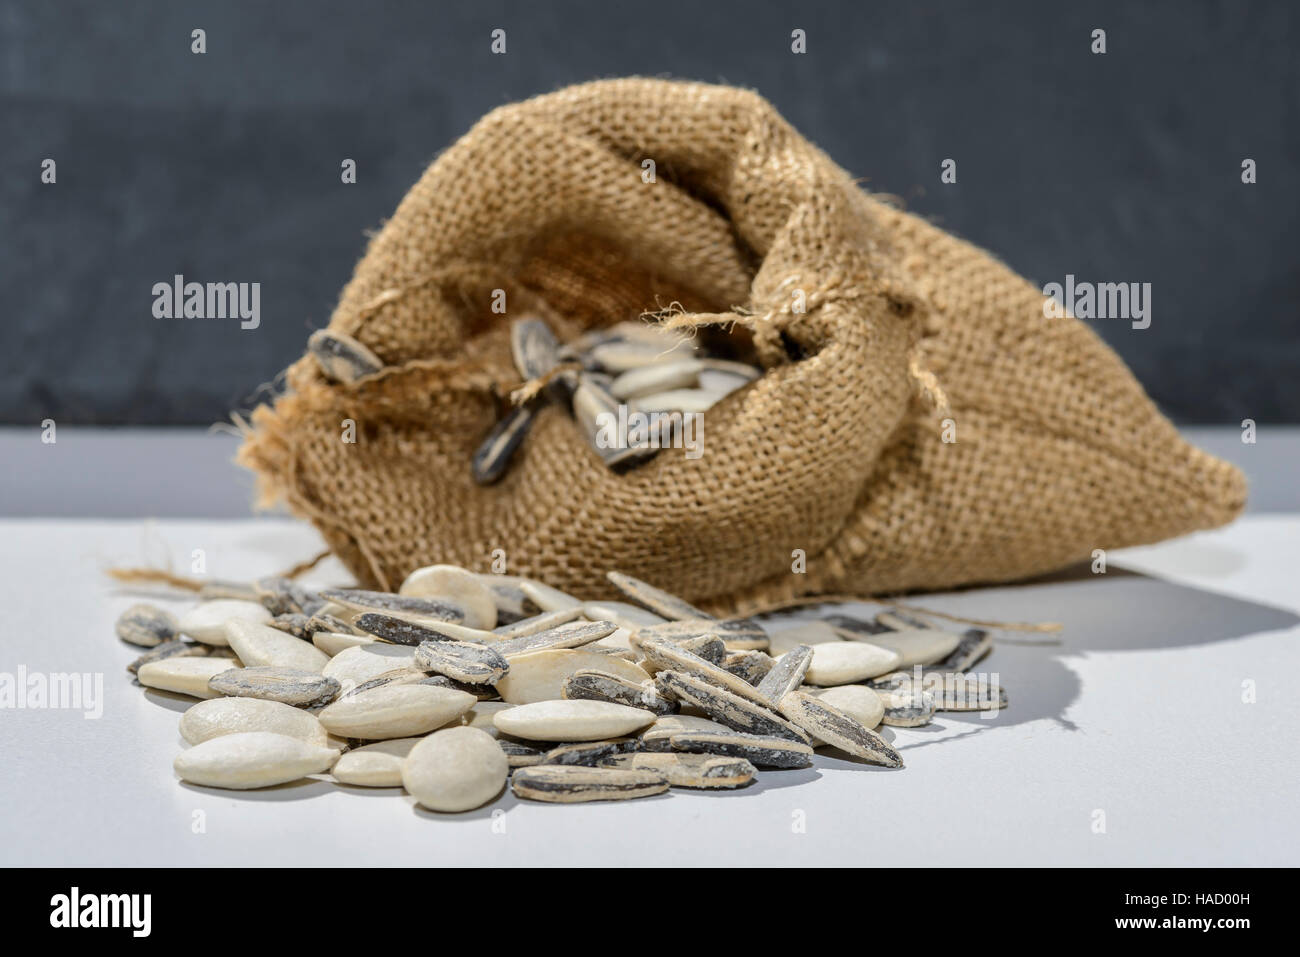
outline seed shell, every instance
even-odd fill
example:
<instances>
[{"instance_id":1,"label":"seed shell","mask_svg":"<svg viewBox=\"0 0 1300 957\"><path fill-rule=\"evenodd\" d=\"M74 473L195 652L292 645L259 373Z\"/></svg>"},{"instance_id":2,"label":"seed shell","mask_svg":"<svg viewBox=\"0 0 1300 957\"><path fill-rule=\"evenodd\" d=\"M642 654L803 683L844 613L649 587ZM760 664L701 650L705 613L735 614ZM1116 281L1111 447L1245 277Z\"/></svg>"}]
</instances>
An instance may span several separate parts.
<instances>
[{"instance_id":1,"label":"seed shell","mask_svg":"<svg viewBox=\"0 0 1300 957\"><path fill-rule=\"evenodd\" d=\"M759 767L794 769L807 767L812 764L813 749L808 745L788 738L730 732L716 733L684 731L670 737L671 749L678 751L713 754L744 759Z\"/></svg>"},{"instance_id":2,"label":"seed shell","mask_svg":"<svg viewBox=\"0 0 1300 957\"><path fill-rule=\"evenodd\" d=\"M643 709L662 715L674 713L678 707L676 702L660 695L651 681L636 682L605 671L589 669L576 672L565 680L562 693L564 700L590 700L605 701Z\"/></svg>"},{"instance_id":3,"label":"seed shell","mask_svg":"<svg viewBox=\"0 0 1300 957\"><path fill-rule=\"evenodd\" d=\"M824 700L799 691L793 691L781 697L780 708L784 715L816 739L832 745L848 753L873 763L889 767L903 767L902 757L884 739L849 715Z\"/></svg>"},{"instance_id":4,"label":"seed shell","mask_svg":"<svg viewBox=\"0 0 1300 957\"><path fill-rule=\"evenodd\" d=\"M499 651L486 645L460 641L426 640L419 645L414 656L415 666L425 671L438 673L458 681L474 684L494 684L509 671L509 665Z\"/></svg>"},{"instance_id":5,"label":"seed shell","mask_svg":"<svg viewBox=\"0 0 1300 957\"><path fill-rule=\"evenodd\" d=\"M711 684L694 675L673 671L661 671L655 677L655 683L661 694L670 695L694 705L719 722L738 731L755 735L780 737L800 742L807 741L804 733L786 721L770 708Z\"/></svg>"},{"instance_id":6,"label":"seed shell","mask_svg":"<svg viewBox=\"0 0 1300 957\"><path fill-rule=\"evenodd\" d=\"M812 661L813 651L809 645L801 645L780 657L772 669L757 687L758 693L769 702L777 705L786 694L796 690L802 683Z\"/></svg>"},{"instance_id":7,"label":"seed shell","mask_svg":"<svg viewBox=\"0 0 1300 957\"><path fill-rule=\"evenodd\" d=\"M592 643L613 633L617 627L612 621L574 621L539 632L496 642L492 646L500 655L509 658L547 649L560 649L580 647Z\"/></svg>"},{"instance_id":8,"label":"seed shell","mask_svg":"<svg viewBox=\"0 0 1300 957\"><path fill-rule=\"evenodd\" d=\"M521 619L508 625L500 626L493 631L501 641L530 636L572 622L581 616L581 606L575 606L568 609L543 613Z\"/></svg>"},{"instance_id":9,"label":"seed shell","mask_svg":"<svg viewBox=\"0 0 1300 957\"><path fill-rule=\"evenodd\" d=\"M930 723L936 711L935 700L933 696L926 692L903 690L879 692L884 708L882 723L889 726L902 727L917 727Z\"/></svg>"},{"instance_id":10,"label":"seed shell","mask_svg":"<svg viewBox=\"0 0 1300 957\"><path fill-rule=\"evenodd\" d=\"M234 668L215 675L208 682L209 689L223 695L271 700L298 707L309 708L326 704L340 693L340 685L336 680L311 671L271 666L255 666L244 668Z\"/></svg>"},{"instance_id":11,"label":"seed shell","mask_svg":"<svg viewBox=\"0 0 1300 957\"><path fill-rule=\"evenodd\" d=\"M128 643L145 648L153 648L175 639L178 631L178 622L172 614L155 606L141 603L130 606L117 620L115 628L117 636Z\"/></svg>"},{"instance_id":12,"label":"seed shell","mask_svg":"<svg viewBox=\"0 0 1300 957\"><path fill-rule=\"evenodd\" d=\"M775 660L769 654L759 651L737 651L726 653L721 663L722 667L751 685L758 686L775 665Z\"/></svg>"},{"instance_id":13,"label":"seed shell","mask_svg":"<svg viewBox=\"0 0 1300 957\"><path fill-rule=\"evenodd\" d=\"M350 336L322 328L311 334L306 348L316 361L324 375L335 382L352 383L383 368L382 362L372 351Z\"/></svg>"},{"instance_id":14,"label":"seed shell","mask_svg":"<svg viewBox=\"0 0 1300 957\"><path fill-rule=\"evenodd\" d=\"M752 781L756 773L754 765L743 758L681 752L640 752L632 754L613 755L602 760L599 766L648 771L665 774L671 787L726 789L742 787Z\"/></svg>"},{"instance_id":15,"label":"seed shell","mask_svg":"<svg viewBox=\"0 0 1300 957\"><path fill-rule=\"evenodd\" d=\"M664 619L673 620L698 619L711 619L712 617L675 595L632 576L611 570L606 574L610 582L633 601Z\"/></svg>"},{"instance_id":16,"label":"seed shell","mask_svg":"<svg viewBox=\"0 0 1300 957\"><path fill-rule=\"evenodd\" d=\"M639 745L638 739L625 737L598 741L563 744L547 752L542 763L550 765L600 766L605 758L634 751Z\"/></svg>"},{"instance_id":17,"label":"seed shell","mask_svg":"<svg viewBox=\"0 0 1300 957\"><path fill-rule=\"evenodd\" d=\"M517 769L511 779L512 790L519 798L556 803L572 803L639 798L662 793L669 788L668 778L661 773L650 771L607 768L594 768L554 765L541 765Z\"/></svg>"}]
</instances>

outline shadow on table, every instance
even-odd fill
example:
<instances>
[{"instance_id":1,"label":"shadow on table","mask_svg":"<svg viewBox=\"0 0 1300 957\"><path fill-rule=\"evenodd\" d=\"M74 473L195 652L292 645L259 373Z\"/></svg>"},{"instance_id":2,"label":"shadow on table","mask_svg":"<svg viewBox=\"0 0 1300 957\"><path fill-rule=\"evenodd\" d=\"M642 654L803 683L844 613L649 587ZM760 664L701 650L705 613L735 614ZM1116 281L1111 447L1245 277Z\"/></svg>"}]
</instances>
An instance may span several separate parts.
<instances>
[{"instance_id":1,"label":"shadow on table","mask_svg":"<svg viewBox=\"0 0 1300 957\"><path fill-rule=\"evenodd\" d=\"M1025 583L915 599L918 606L979 619L996 620L1014 610L1014 618L1023 621L1059 621L1065 626L1058 637L995 631L994 653L974 670L997 673L1011 704L990 721L973 712L941 712L941 723L966 726L970 733L1049 718L1068 730L1078 730L1065 715L1082 690L1079 679L1064 661L1091 652L1145 651L1195 646L1285 630L1300 624L1300 617L1291 611L1175 583L1114 566L1104 575L1094 575L1086 564ZM941 743L955 737L948 734L938 741L908 741L904 750ZM1231 555L1218 555L1219 561L1231 563Z\"/></svg>"}]
</instances>

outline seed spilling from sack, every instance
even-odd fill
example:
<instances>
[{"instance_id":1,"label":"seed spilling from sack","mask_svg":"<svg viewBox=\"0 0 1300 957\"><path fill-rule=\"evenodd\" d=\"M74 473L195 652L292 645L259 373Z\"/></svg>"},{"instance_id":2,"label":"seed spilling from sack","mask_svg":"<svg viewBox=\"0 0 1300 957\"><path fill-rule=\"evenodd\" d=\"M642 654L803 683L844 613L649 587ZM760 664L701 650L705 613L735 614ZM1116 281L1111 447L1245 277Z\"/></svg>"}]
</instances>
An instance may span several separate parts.
<instances>
[{"instance_id":1,"label":"seed spilling from sack","mask_svg":"<svg viewBox=\"0 0 1300 957\"><path fill-rule=\"evenodd\" d=\"M353 589L310 590L281 578L202 589L198 606L177 617L148 605L131 606L115 626L123 640L148 649L128 666L142 685L200 700L181 716L180 735L192 746L175 760L176 775L195 785L236 789L270 787L327 771L340 785L404 789L421 808L450 814L482 807L509 789L517 798L548 803L580 803L652 796L674 788L740 790L761 774L811 766L817 748L834 747L834 755L893 770L904 766L890 729L928 725L938 712L995 711L1009 702L996 677L963 672L991 650L992 640L982 628L953 634L908 614L887 610L868 622L839 614L772 634L751 618L718 619L663 589L624 574L608 576L629 601L586 601L527 578L476 574L452 565L434 565L411 572L397 594ZM554 360L541 328L527 327L518 335L516 353L533 371ZM624 364L643 352L640 338L616 353Z\"/></svg>"}]
</instances>

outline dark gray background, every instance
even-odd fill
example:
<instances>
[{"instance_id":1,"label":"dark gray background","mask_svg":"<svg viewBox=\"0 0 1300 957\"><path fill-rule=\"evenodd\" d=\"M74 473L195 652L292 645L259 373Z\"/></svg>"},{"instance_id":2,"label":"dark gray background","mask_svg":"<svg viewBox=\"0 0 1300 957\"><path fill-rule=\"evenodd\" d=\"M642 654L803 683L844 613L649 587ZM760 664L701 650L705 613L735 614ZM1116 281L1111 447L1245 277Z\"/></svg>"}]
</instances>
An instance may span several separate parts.
<instances>
[{"instance_id":1,"label":"dark gray background","mask_svg":"<svg viewBox=\"0 0 1300 957\"><path fill-rule=\"evenodd\" d=\"M1038 3L710 3L703 0L612 3L32 2L0 1L0 338L0 422L183 424L219 420L298 355L309 331L324 324L365 240L436 153L495 105L586 79L637 73L729 82L756 88L847 169L947 228L984 246L1035 281L1132 281L1153 283L1153 323L1143 332L1116 321L1096 323L1166 411L1182 423L1300 422L1297 221L1300 163L1300 17L1293 2L1060 5ZM194 280L262 283L262 327L242 332L235 322L153 320L151 286L179 272ZM490 55L488 34L497 26L508 30L508 54ZM359 183L341 185L338 164L346 156L359 163ZM940 185L940 162L957 159L959 184ZM58 185L38 181L44 157L58 160ZM1089 53L1092 28L1107 29L1108 54ZM807 30L808 54L790 54L790 30ZM1243 157L1258 161L1258 184L1239 182ZM208 53L190 53L190 30L207 30Z\"/></svg>"}]
</instances>

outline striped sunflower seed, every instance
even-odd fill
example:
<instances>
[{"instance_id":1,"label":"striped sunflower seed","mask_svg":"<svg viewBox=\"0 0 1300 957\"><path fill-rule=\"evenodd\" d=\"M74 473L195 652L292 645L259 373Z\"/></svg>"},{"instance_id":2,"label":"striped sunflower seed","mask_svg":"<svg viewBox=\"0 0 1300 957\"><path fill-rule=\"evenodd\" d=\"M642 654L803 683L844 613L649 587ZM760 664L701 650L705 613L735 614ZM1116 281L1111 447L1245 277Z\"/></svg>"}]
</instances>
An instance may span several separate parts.
<instances>
[{"instance_id":1,"label":"striped sunflower seed","mask_svg":"<svg viewBox=\"0 0 1300 957\"><path fill-rule=\"evenodd\" d=\"M561 696L566 700L588 700L605 701L650 711L658 715L667 715L677 711L677 703L659 694L652 681L636 682L605 671L590 669L576 672L565 680Z\"/></svg>"},{"instance_id":2,"label":"striped sunflower seed","mask_svg":"<svg viewBox=\"0 0 1300 957\"><path fill-rule=\"evenodd\" d=\"M329 735L316 717L308 712L279 702L260 699L220 697L195 703L180 718L179 730L183 739L192 745L223 735L257 731L277 733L297 738L311 745L322 747L329 746Z\"/></svg>"},{"instance_id":3,"label":"striped sunflower seed","mask_svg":"<svg viewBox=\"0 0 1300 957\"><path fill-rule=\"evenodd\" d=\"M208 683L209 689L225 696L254 698L275 701L298 707L309 708L326 704L340 693L339 681L310 671L282 667L256 666L228 670L213 676Z\"/></svg>"},{"instance_id":4,"label":"striped sunflower seed","mask_svg":"<svg viewBox=\"0 0 1300 957\"><path fill-rule=\"evenodd\" d=\"M416 650L414 660L416 667L427 672L434 672L465 683L474 684L493 684L507 673L510 667L500 652L486 645L460 641L426 640L420 644Z\"/></svg>"},{"instance_id":5,"label":"striped sunflower seed","mask_svg":"<svg viewBox=\"0 0 1300 957\"><path fill-rule=\"evenodd\" d=\"M882 723L889 726L902 727L917 727L930 723L936 711L935 698L927 692L898 690L879 692L884 708Z\"/></svg>"},{"instance_id":6,"label":"striped sunflower seed","mask_svg":"<svg viewBox=\"0 0 1300 957\"><path fill-rule=\"evenodd\" d=\"M302 613L286 613L274 617L267 624L271 627L284 632L300 640L310 642L315 632L311 626L312 618Z\"/></svg>"},{"instance_id":7,"label":"striped sunflower seed","mask_svg":"<svg viewBox=\"0 0 1300 957\"><path fill-rule=\"evenodd\" d=\"M127 665L128 672L135 674L141 666L152 662L174 657L203 657L209 655L209 647L205 645L178 640L172 640L156 646L147 651Z\"/></svg>"},{"instance_id":8,"label":"striped sunflower seed","mask_svg":"<svg viewBox=\"0 0 1300 957\"><path fill-rule=\"evenodd\" d=\"M679 361L666 362L627 371L617 376L611 384L609 390L613 397L624 400L633 399L670 390L695 386L698 382L702 363L696 359L687 359Z\"/></svg>"},{"instance_id":9,"label":"striped sunflower seed","mask_svg":"<svg viewBox=\"0 0 1300 957\"><path fill-rule=\"evenodd\" d=\"M661 670L686 673L737 696L745 699L762 708L774 710L776 706L760 690L732 673L708 661L670 640L656 638L640 642L641 650L652 665Z\"/></svg>"},{"instance_id":10,"label":"striped sunflower seed","mask_svg":"<svg viewBox=\"0 0 1300 957\"><path fill-rule=\"evenodd\" d=\"M673 735L685 732L716 733L733 733L730 728L710 719L691 715L675 714L660 717L640 735L642 750L650 752L671 752L671 739Z\"/></svg>"},{"instance_id":11,"label":"striped sunflower seed","mask_svg":"<svg viewBox=\"0 0 1300 957\"><path fill-rule=\"evenodd\" d=\"M903 767L902 757L885 740L849 715L824 700L799 691L791 691L780 699L781 712L811 736L872 763L890 767Z\"/></svg>"},{"instance_id":12,"label":"striped sunflower seed","mask_svg":"<svg viewBox=\"0 0 1300 957\"><path fill-rule=\"evenodd\" d=\"M783 697L799 688L808 670L813 658L813 651L810 646L801 645L780 657L774 666L757 686L757 693L771 703L778 706Z\"/></svg>"},{"instance_id":13,"label":"striped sunflower seed","mask_svg":"<svg viewBox=\"0 0 1300 957\"><path fill-rule=\"evenodd\" d=\"M720 666L750 684L757 686L775 665L775 660L765 652L757 651L739 651L725 653Z\"/></svg>"},{"instance_id":14,"label":"striped sunflower seed","mask_svg":"<svg viewBox=\"0 0 1300 957\"><path fill-rule=\"evenodd\" d=\"M714 685L694 675L673 671L661 671L655 677L655 683L661 694L675 697L699 708L720 723L738 731L755 735L781 737L802 743L807 740L805 734L769 708Z\"/></svg>"},{"instance_id":15,"label":"striped sunflower seed","mask_svg":"<svg viewBox=\"0 0 1300 957\"><path fill-rule=\"evenodd\" d=\"M422 735L447 724L468 711L476 703L473 696L460 691L423 684L390 684L339 700L323 709L317 717L330 733L343 737L370 739L387 739Z\"/></svg>"},{"instance_id":16,"label":"striped sunflower seed","mask_svg":"<svg viewBox=\"0 0 1300 957\"><path fill-rule=\"evenodd\" d=\"M571 622L581 617L581 606L550 612L543 612L494 629L494 633L502 641L530 636Z\"/></svg>"},{"instance_id":17,"label":"striped sunflower seed","mask_svg":"<svg viewBox=\"0 0 1300 957\"><path fill-rule=\"evenodd\" d=\"M716 733L685 731L673 735L669 740L673 751L713 754L736 758L742 758L759 767L786 769L806 768L812 764L813 749L807 744L787 738L731 732Z\"/></svg>"},{"instance_id":18,"label":"striped sunflower seed","mask_svg":"<svg viewBox=\"0 0 1300 957\"><path fill-rule=\"evenodd\" d=\"M383 368L382 362L372 351L350 336L323 328L312 333L308 340L307 349L317 362L322 372L328 379L345 384L354 382Z\"/></svg>"},{"instance_id":19,"label":"striped sunflower seed","mask_svg":"<svg viewBox=\"0 0 1300 957\"><path fill-rule=\"evenodd\" d=\"M630 599L664 619L670 620L713 619L709 615L675 595L632 576L611 570L606 576L611 583Z\"/></svg>"},{"instance_id":20,"label":"striped sunflower seed","mask_svg":"<svg viewBox=\"0 0 1300 957\"><path fill-rule=\"evenodd\" d=\"M261 578L253 584L259 600L274 617L289 614L305 614L309 616L322 609L325 603L321 597L290 579L283 577Z\"/></svg>"},{"instance_id":21,"label":"striped sunflower seed","mask_svg":"<svg viewBox=\"0 0 1300 957\"><path fill-rule=\"evenodd\" d=\"M435 674L424 677L418 683L453 689L473 695L479 701L489 701L497 699L498 695L494 687L489 684L478 684L458 681L445 675Z\"/></svg>"},{"instance_id":22,"label":"striped sunflower seed","mask_svg":"<svg viewBox=\"0 0 1300 957\"><path fill-rule=\"evenodd\" d=\"M507 759L508 765L510 769L529 767L544 764L548 750L542 747L498 734L497 739L498 747Z\"/></svg>"},{"instance_id":23,"label":"striped sunflower seed","mask_svg":"<svg viewBox=\"0 0 1300 957\"><path fill-rule=\"evenodd\" d=\"M669 363L692 357L693 347L686 339L680 339L669 343L631 341L633 340L608 342L596 345L588 353L598 366L610 373L620 373L653 365Z\"/></svg>"},{"instance_id":24,"label":"striped sunflower seed","mask_svg":"<svg viewBox=\"0 0 1300 957\"><path fill-rule=\"evenodd\" d=\"M513 704L523 704L560 699L565 681L570 675L583 670L599 670L611 673L637 683L647 680L650 676L644 669L617 656L598 653L585 648L573 649L549 649L509 658L510 670L495 686L502 699Z\"/></svg>"},{"instance_id":25,"label":"striped sunflower seed","mask_svg":"<svg viewBox=\"0 0 1300 957\"><path fill-rule=\"evenodd\" d=\"M319 612L309 619L307 627L313 637L319 632L330 632L345 635L358 635L363 633L350 622L326 612Z\"/></svg>"},{"instance_id":26,"label":"striped sunflower seed","mask_svg":"<svg viewBox=\"0 0 1300 957\"><path fill-rule=\"evenodd\" d=\"M377 612L408 619L420 624L426 620L466 625L467 612L464 608L450 601L440 599L405 596L376 591L332 589L321 592L323 597L357 613Z\"/></svg>"},{"instance_id":27,"label":"striped sunflower seed","mask_svg":"<svg viewBox=\"0 0 1300 957\"><path fill-rule=\"evenodd\" d=\"M980 676L955 673L942 675L930 673L925 676L923 688L933 699L937 711L980 711L997 710L1007 706L1008 700L1006 690Z\"/></svg>"},{"instance_id":28,"label":"striped sunflower seed","mask_svg":"<svg viewBox=\"0 0 1300 957\"><path fill-rule=\"evenodd\" d=\"M604 759L636 750L639 745L638 739L625 737L598 741L563 744L548 751L542 763L552 765L584 766L591 767L600 766Z\"/></svg>"},{"instance_id":29,"label":"striped sunflower seed","mask_svg":"<svg viewBox=\"0 0 1300 957\"><path fill-rule=\"evenodd\" d=\"M423 739L413 747L402 765L402 784L421 806L439 812L462 812L479 807L496 797L505 786L509 773L509 765L498 744L491 736L478 729L460 726L441 730Z\"/></svg>"},{"instance_id":30,"label":"striped sunflower seed","mask_svg":"<svg viewBox=\"0 0 1300 957\"><path fill-rule=\"evenodd\" d=\"M745 786L752 781L756 773L754 765L744 758L726 757L706 754L659 752L640 752L632 754L613 755L602 760L601 766L663 773L668 779L670 787L721 789L731 789Z\"/></svg>"},{"instance_id":31,"label":"striped sunflower seed","mask_svg":"<svg viewBox=\"0 0 1300 957\"><path fill-rule=\"evenodd\" d=\"M480 574L476 576L489 590L497 610L498 627L509 626L538 615L541 610L525 595L520 587L521 577L492 574Z\"/></svg>"},{"instance_id":32,"label":"striped sunflower seed","mask_svg":"<svg viewBox=\"0 0 1300 957\"><path fill-rule=\"evenodd\" d=\"M512 789L519 798L555 803L573 803L640 798L662 793L670 788L668 778L661 773L639 770L549 765L519 768L511 778Z\"/></svg>"},{"instance_id":33,"label":"striped sunflower seed","mask_svg":"<svg viewBox=\"0 0 1300 957\"><path fill-rule=\"evenodd\" d=\"M535 416L535 409L532 405L514 406L498 420L479 445L471 460L471 475L478 485L490 485L496 483L505 473L532 426Z\"/></svg>"},{"instance_id":34,"label":"striped sunflower seed","mask_svg":"<svg viewBox=\"0 0 1300 957\"><path fill-rule=\"evenodd\" d=\"M457 566L444 564L422 567L410 573L399 588L399 596L445 601L464 610L464 618L457 623L469 628L489 630L497 626L497 608L491 589L480 580L479 576Z\"/></svg>"},{"instance_id":35,"label":"striped sunflower seed","mask_svg":"<svg viewBox=\"0 0 1300 957\"><path fill-rule=\"evenodd\" d=\"M200 743L183 752L174 760L174 770L183 781L203 786L241 790L268 787L297 780L310 774L328 771L340 755L340 750L311 745L297 738L275 733L258 731L223 735Z\"/></svg>"},{"instance_id":36,"label":"striped sunflower seed","mask_svg":"<svg viewBox=\"0 0 1300 957\"><path fill-rule=\"evenodd\" d=\"M688 619L669 622L654 626L653 637L697 637L701 635L713 635L722 639L727 651L739 651L750 650L767 651L770 645L770 637L764 629L751 619ZM648 629L643 626L638 630L643 636Z\"/></svg>"},{"instance_id":37,"label":"striped sunflower seed","mask_svg":"<svg viewBox=\"0 0 1300 957\"><path fill-rule=\"evenodd\" d=\"M178 631L178 622L172 614L158 607L142 603L133 605L124 612L117 620L115 628L117 636L124 641L142 648L153 648L175 639Z\"/></svg>"},{"instance_id":38,"label":"striped sunflower seed","mask_svg":"<svg viewBox=\"0 0 1300 957\"><path fill-rule=\"evenodd\" d=\"M843 615L824 616L821 620L848 640L853 640L863 637L869 637L896 629L884 624L874 621L868 621Z\"/></svg>"},{"instance_id":39,"label":"striped sunflower seed","mask_svg":"<svg viewBox=\"0 0 1300 957\"><path fill-rule=\"evenodd\" d=\"M502 656L510 658L542 650L574 648L587 645L613 633L617 626L609 621L574 621L524 636L496 642L491 646Z\"/></svg>"},{"instance_id":40,"label":"striped sunflower seed","mask_svg":"<svg viewBox=\"0 0 1300 957\"><path fill-rule=\"evenodd\" d=\"M660 616L639 606L624 602L615 601L585 602L582 607L583 615L592 620L611 620L619 626L635 631L648 627L662 624L666 621Z\"/></svg>"},{"instance_id":41,"label":"striped sunflower seed","mask_svg":"<svg viewBox=\"0 0 1300 957\"><path fill-rule=\"evenodd\" d=\"M962 633L958 644L952 653L932 666L935 670L950 672L965 672L991 652L993 641L988 632L978 628L972 628Z\"/></svg>"},{"instance_id":42,"label":"striped sunflower seed","mask_svg":"<svg viewBox=\"0 0 1300 957\"><path fill-rule=\"evenodd\" d=\"M559 362L559 341L546 323L540 319L531 317L513 320L510 327L511 350L516 368L521 378L526 381L546 376Z\"/></svg>"}]
</instances>

